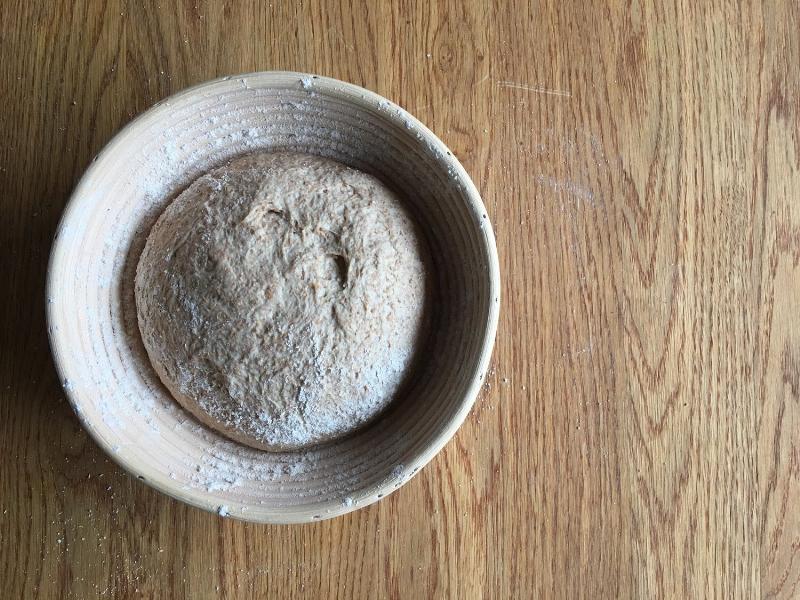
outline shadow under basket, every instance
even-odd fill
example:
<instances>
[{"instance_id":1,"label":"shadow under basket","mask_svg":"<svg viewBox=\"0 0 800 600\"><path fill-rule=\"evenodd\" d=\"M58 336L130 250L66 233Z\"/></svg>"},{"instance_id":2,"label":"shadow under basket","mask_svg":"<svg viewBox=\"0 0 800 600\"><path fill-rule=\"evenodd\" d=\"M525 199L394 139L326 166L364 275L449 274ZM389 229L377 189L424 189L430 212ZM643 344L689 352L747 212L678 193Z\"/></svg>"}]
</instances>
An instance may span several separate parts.
<instances>
[{"instance_id":1,"label":"shadow under basket","mask_svg":"<svg viewBox=\"0 0 800 600\"><path fill-rule=\"evenodd\" d=\"M192 87L156 105L125 127L94 160L71 197L57 232L48 272L47 307L51 346L64 388L85 428L112 458L128 471L159 490L195 506L246 520L279 523L305 522L336 516L377 501L405 483L445 445L466 417L483 382L497 329L500 281L495 240L481 198L463 167L433 133L403 109L370 91L337 80L290 72L265 72L229 77ZM136 319L133 285L135 266L152 224L171 200L200 175L238 155L261 150L288 150L328 157L377 176L401 195L425 235L432 259L435 304L429 338L414 377L399 400L377 420L347 438L303 451L274 453L256 450L232 441L205 426L178 405L157 378L140 339Z\"/></svg>"}]
</instances>

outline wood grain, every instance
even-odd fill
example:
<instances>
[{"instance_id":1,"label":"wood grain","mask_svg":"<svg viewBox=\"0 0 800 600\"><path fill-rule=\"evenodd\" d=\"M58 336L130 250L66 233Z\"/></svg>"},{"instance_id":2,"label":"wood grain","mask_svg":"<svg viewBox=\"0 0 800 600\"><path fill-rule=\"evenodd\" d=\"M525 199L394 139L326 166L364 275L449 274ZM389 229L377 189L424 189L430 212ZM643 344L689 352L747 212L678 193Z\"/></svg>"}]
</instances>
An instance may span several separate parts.
<instances>
[{"instance_id":1,"label":"wood grain","mask_svg":"<svg viewBox=\"0 0 800 600\"><path fill-rule=\"evenodd\" d=\"M140 3L6 0L0 4L0 202L0 289L0 585L4 598L289 598L732 597L791 598L800 596L800 173L800 8L792 2L573 3L551 2L226 2ZM418 477L383 502L340 519L301 527L268 527L235 522L186 507L129 478L105 458L82 431L63 398L49 357L42 305L44 274L52 233L71 189L95 153L133 116L181 87L222 75L270 68L316 72L361 84L404 105L434 130L460 157L483 194L496 229L504 279L504 302L492 376L472 415L453 441Z\"/></svg>"}]
</instances>

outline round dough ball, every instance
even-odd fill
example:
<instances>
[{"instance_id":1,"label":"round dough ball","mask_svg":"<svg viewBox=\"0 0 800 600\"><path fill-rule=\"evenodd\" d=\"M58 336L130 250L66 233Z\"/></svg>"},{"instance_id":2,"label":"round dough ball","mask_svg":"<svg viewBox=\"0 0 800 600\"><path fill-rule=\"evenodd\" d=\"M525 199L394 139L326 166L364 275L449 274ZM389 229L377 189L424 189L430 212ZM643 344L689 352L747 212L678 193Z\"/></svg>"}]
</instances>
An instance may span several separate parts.
<instances>
[{"instance_id":1,"label":"round dough ball","mask_svg":"<svg viewBox=\"0 0 800 600\"><path fill-rule=\"evenodd\" d=\"M161 380L180 403L204 423L247 445L268 450L297 449L345 435L371 420L391 402L407 374L421 336L426 292L426 264L421 237L398 197L374 177L321 157L283 152L254 154L239 158L201 177L168 206L150 233L136 270L135 293L139 326L147 352Z\"/></svg>"}]
</instances>

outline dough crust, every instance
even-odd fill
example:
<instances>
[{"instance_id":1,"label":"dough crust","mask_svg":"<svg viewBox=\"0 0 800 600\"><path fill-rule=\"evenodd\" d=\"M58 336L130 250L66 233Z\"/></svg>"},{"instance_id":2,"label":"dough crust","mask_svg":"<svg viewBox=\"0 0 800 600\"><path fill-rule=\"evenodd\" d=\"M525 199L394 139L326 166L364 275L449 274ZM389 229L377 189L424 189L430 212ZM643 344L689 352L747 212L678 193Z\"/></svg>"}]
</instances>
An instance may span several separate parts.
<instances>
[{"instance_id":1,"label":"dough crust","mask_svg":"<svg viewBox=\"0 0 800 600\"><path fill-rule=\"evenodd\" d=\"M182 405L204 423L245 444L268 450L298 449L348 434L379 414L394 399L412 361L422 333L426 293L426 257L419 232L397 196L374 177L325 158L292 153L258 153L242 157L199 178L169 205L152 229L136 270L135 293L139 326L147 352L161 380Z\"/></svg>"}]
</instances>

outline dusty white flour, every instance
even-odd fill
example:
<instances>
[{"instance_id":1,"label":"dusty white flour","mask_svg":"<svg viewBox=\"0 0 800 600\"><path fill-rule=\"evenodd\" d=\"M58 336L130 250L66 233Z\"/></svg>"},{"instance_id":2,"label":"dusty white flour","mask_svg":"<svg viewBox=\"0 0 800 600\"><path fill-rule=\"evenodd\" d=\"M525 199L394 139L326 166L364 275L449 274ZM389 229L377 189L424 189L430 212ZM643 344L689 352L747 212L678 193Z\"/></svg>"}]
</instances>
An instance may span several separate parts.
<instances>
[{"instance_id":1,"label":"dusty white flour","mask_svg":"<svg viewBox=\"0 0 800 600\"><path fill-rule=\"evenodd\" d=\"M137 268L135 289L139 325L144 345L160 378L182 405L202 421L234 439L257 448L275 450L306 447L346 434L370 420L391 402L405 378L421 333L425 294L425 268L420 237L398 198L375 178L327 159L294 153L259 153L242 157L199 178L169 206L152 229ZM212 491L236 484L236 478L218 477L207 487Z\"/></svg>"}]
</instances>

